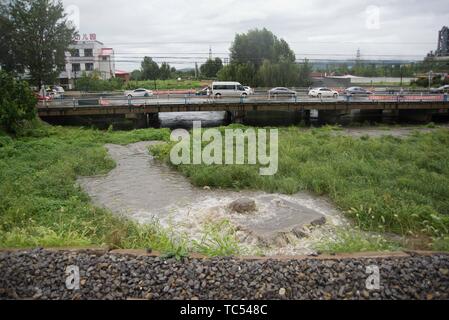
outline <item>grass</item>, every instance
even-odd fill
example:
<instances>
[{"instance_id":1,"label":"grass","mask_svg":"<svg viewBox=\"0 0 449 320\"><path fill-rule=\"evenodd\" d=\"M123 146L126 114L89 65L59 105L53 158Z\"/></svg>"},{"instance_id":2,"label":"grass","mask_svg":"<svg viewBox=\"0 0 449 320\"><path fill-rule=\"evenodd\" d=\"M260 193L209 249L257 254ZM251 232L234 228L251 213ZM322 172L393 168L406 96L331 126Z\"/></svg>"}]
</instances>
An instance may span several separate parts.
<instances>
[{"instance_id":1,"label":"grass","mask_svg":"<svg viewBox=\"0 0 449 320\"><path fill-rule=\"evenodd\" d=\"M316 245L315 249L324 253L345 253L368 252L396 251L400 249L400 245L385 239L380 235L371 235L356 229L357 230L338 229L335 234L335 238L331 239L323 240Z\"/></svg>"},{"instance_id":2,"label":"grass","mask_svg":"<svg viewBox=\"0 0 449 320\"><path fill-rule=\"evenodd\" d=\"M194 251L204 255L213 257L220 256L234 256L242 253L241 249L235 235L236 231L235 227L227 220L221 220L223 221L213 224L209 223L204 226L203 235L202 239L199 241L193 241L193 245Z\"/></svg>"},{"instance_id":3,"label":"grass","mask_svg":"<svg viewBox=\"0 0 449 320\"><path fill-rule=\"evenodd\" d=\"M423 235L441 239L449 235L449 130L439 129L429 133L414 132L411 136L402 139L389 136L378 138L363 137L358 139L343 135L335 136L333 127L305 130L295 127L279 129L279 172L274 176L264 177L259 175L258 166L242 165L182 165L175 167L191 180L195 185L222 188L259 190L291 194L301 191L310 191L318 195L326 195L349 217L363 230L379 232L390 232L406 236L416 236ZM167 161L171 145L157 147L151 150L159 159Z\"/></svg>"},{"instance_id":4,"label":"grass","mask_svg":"<svg viewBox=\"0 0 449 320\"><path fill-rule=\"evenodd\" d=\"M444 237L435 239L434 238L433 246L433 250L443 252L449 252L449 236Z\"/></svg>"},{"instance_id":5,"label":"grass","mask_svg":"<svg viewBox=\"0 0 449 320\"><path fill-rule=\"evenodd\" d=\"M23 132L24 136L15 139L2 135L0 141L0 247L25 247L42 246L51 247L97 245L108 244L108 240L116 230L128 230L122 241L126 241L133 237L137 237L137 226L104 210L91 206L90 199L75 184L76 177L106 173L116 165L108 156L103 144L108 143L126 144L146 139L151 140L166 140L169 134L168 130L138 130L130 132L110 132L87 129L64 128L39 125L38 128ZM119 247L122 243L116 243Z\"/></svg>"},{"instance_id":6,"label":"grass","mask_svg":"<svg viewBox=\"0 0 449 320\"><path fill-rule=\"evenodd\" d=\"M91 129L53 127L35 123L31 126L23 128L21 136L15 139L0 132L0 248L62 247L105 246L113 248L140 249L149 249L163 253L167 257L181 258L191 251L195 251L212 256L221 255L230 255L239 251L231 226L223 222L218 226L210 225L206 226L202 240L198 242L192 242L184 236L177 234L173 228L163 228L157 221L144 225L140 225L110 212L92 205L89 198L75 183L77 176L88 176L107 173L115 167L115 163L110 159L104 147L104 143L127 144L144 140L158 140L167 141L169 137L169 129L149 129L124 132L102 131Z\"/></svg>"}]
</instances>

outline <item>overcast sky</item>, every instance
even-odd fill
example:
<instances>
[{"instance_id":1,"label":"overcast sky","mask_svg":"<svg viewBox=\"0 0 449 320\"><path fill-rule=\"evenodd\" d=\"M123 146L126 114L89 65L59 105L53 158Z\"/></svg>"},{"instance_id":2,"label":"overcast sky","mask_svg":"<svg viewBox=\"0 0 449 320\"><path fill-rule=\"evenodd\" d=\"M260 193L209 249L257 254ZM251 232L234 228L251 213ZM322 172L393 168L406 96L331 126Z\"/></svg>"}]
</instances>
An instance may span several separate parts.
<instances>
[{"instance_id":1,"label":"overcast sky","mask_svg":"<svg viewBox=\"0 0 449 320\"><path fill-rule=\"evenodd\" d=\"M449 24L449 6L447 0L429 0L425 1L411 0L383 0L375 1L353 0L335 1L321 0L250 0L246 1L230 0L198 0L192 1L170 0L63 0L64 4L79 25L79 33L84 34L96 33L98 40L115 49L118 69L130 71L139 66L139 62L144 55L154 56L158 62L166 61L178 68L191 67L195 61L202 63L207 58L210 45L214 55L223 58L227 57L231 43L236 33L242 33L254 28L267 28L288 42L299 58L320 59L354 58L359 47L361 51L362 59L411 59L418 60L437 47L437 34L441 27Z\"/></svg>"}]
</instances>

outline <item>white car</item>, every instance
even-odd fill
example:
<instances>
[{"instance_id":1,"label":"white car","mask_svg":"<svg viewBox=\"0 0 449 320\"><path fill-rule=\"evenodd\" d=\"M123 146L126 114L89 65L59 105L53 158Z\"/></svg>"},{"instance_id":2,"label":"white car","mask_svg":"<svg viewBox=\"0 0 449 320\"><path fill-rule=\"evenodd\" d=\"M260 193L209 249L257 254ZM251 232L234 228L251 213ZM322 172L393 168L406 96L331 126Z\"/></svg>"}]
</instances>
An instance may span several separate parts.
<instances>
[{"instance_id":1,"label":"white car","mask_svg":"<svg viewBox=\"0 0 449 320\"><path fill-rule=\"evenodd\" d=\"M432 93L444 93L449 91L449 85L444 85L438 88L431 88L430 91Z\"/></svg>"},{"instance_id":2,"label":"white car","mask_svg":"<svg viewBox=\"0 0 449 320\"><path fill-rule=\"evenodd\" d=\"M338 98L339 94L337 91L329 89L329 88L322 87L320 88L315 88L309 91L308 95L311 97L319 97L317 98L325 97L329 97Z\"/></svg>"},{"instance_id":3,"label":"white car","mask_svg":"<svg viewBox=\"0 0 449 320\"><path fill-rule=\"evenodd\" d=\"M245 92L249 95L253 95L254 93L254 89L252 89L252 88L248 86L244 86Z\"/></svg>"},{"instance_id":4,"label":"white car","mask_svg":"<svg viewBox=\"0 0 449 320\"><path fill-rule=\"evenodd\" d=\"M51 93L49 94L52 95L54 99L62 99L64 97L65 91L62 86L52 86L51 91L46 91Z\"/></svg>"},{"instance_id":5,"label":"white car","mask_svg":"<svg viewBox=\"0 0 449 320\"><path fill-rule=\"evenodd\" d=\"M125 96L129 98L140 97L148 97L153 96L153 92L150 90L149 90L142 88L138 88L140 89L137 89L129 91L125 91Z\"/></svg>"}]
</instances>

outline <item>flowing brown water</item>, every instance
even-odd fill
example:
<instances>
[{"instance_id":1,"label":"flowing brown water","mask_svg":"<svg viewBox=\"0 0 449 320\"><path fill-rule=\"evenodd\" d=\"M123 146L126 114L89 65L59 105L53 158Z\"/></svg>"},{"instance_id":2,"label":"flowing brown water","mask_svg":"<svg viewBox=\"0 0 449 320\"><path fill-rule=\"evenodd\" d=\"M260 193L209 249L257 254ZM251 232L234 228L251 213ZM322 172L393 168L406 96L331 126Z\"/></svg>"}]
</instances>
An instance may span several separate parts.
<instances>
[{"instance_id":1,"label":"flowing brown water","mask_svg":"<svg viewBox=\"0 0 449 320\"><path fill-rule=\"evenodd\" d=\"M192 239L200 239L205 222L212 223L227 219L238 227L238 237L242 244L254 247L259 245L262 239L273 247L265 252L269 254L296 254L311 253L313 242L328 234L334 226L344 223L338 212L325 200L303 193L290 196L247 191L240 192L217 190L206 190L192 186L187 179L177 172L158 162L149 154L148 147L159 142L140 142L125 146L115 145L106 145L108 152L118 166L105 176L85 177L78 180L83 189L89 194L96 205L107 208L115 213L123 215L141 223L150 223L156 219L165 227L169 226ZM295 225L307 225L323 216L327 218L327 224L310 233L310 237L306 239L297 239L290 234ZM240 214L230 211L229 204L233 201L243 197L254 199L257 205L257 212L250 214Z\"/></svg>"}]
</instances>

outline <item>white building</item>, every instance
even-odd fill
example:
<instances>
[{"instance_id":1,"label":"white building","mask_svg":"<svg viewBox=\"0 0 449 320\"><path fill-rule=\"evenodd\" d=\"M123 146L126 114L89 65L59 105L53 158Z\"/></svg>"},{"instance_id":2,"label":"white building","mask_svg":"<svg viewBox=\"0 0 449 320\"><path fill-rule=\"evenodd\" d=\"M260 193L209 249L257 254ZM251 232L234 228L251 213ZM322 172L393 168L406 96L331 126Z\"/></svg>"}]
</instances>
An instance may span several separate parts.
<instances>
[{"instance_id":1,"label":"white building","mask_svg":"<svg viewBox=\"0 0 449 320\"><path fill-rule=\"evenodd\" d=\"M105 47L104 44L96 40L96 36L91 34L88 38L85 34L83 38L84 39L75 41L75 44L70 46L70 52L66 52L66 61L65 70L59 75L60 84L68 89L72 89L76 80L81 77L84 73L89 74L96 71L102 79L107 80L115 76L115 63L114 50L111 48Z\"/></svg>"}]
</instances>

